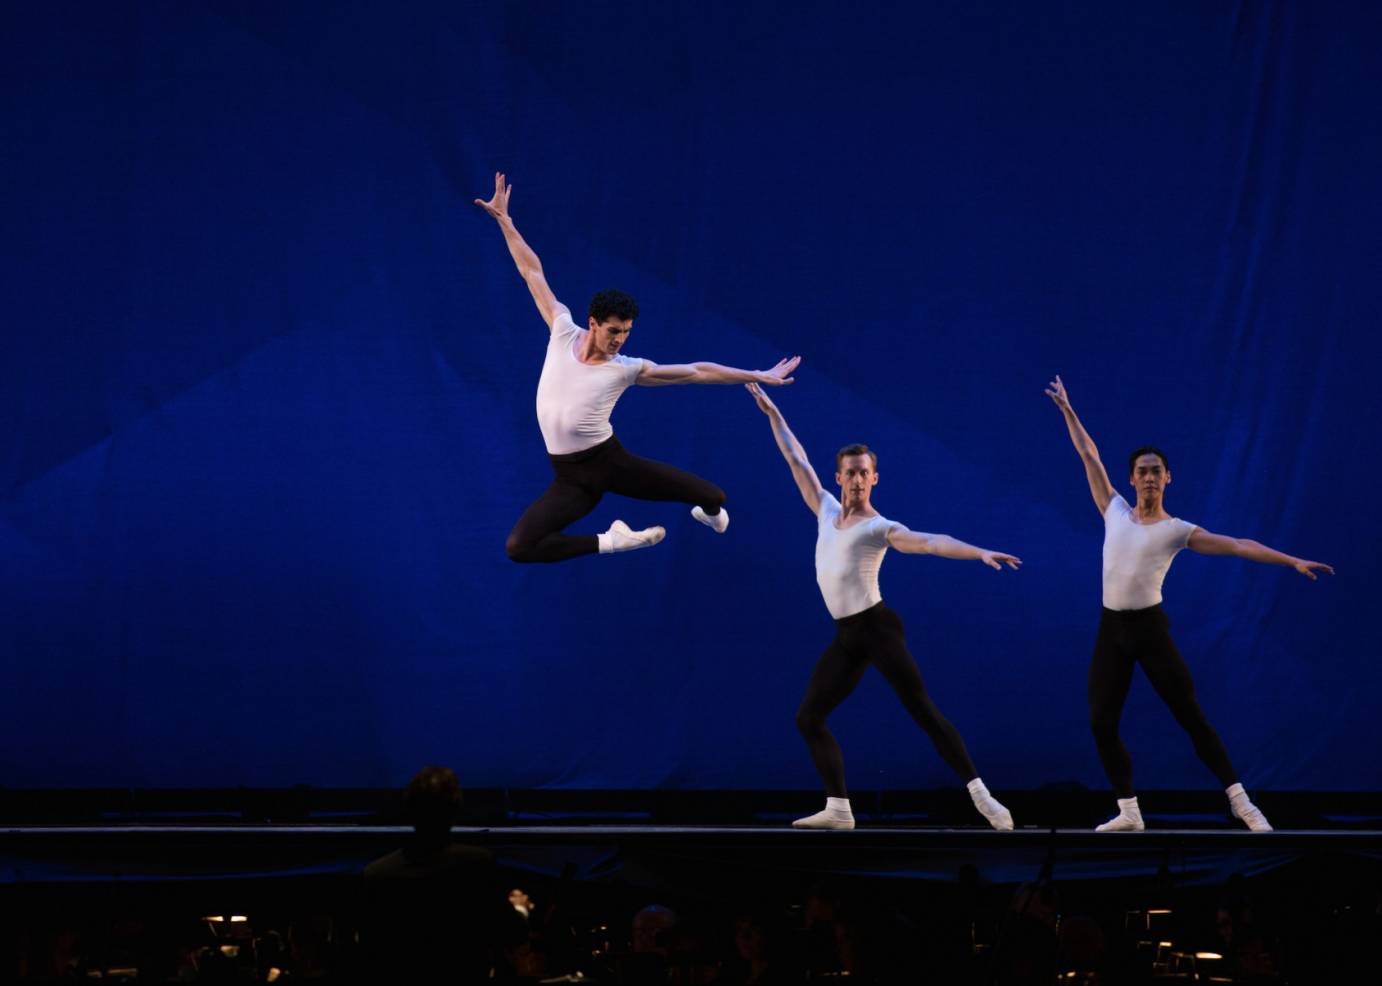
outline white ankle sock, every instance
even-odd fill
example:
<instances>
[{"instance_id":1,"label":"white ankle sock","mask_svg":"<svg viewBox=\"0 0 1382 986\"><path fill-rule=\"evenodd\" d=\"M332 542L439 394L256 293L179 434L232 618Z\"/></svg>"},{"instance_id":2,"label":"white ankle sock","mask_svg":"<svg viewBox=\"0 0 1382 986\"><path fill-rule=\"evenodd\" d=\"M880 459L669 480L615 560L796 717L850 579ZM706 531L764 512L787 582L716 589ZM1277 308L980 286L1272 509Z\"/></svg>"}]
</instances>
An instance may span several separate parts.
<instances>
[{"instance_id":1,"label":"white ankle sock","mask_svg":"<svg viewBox=\"0 0 1382 986\"><path fill-rule=\"evenodd\" d=\"M1096 826L1095 832L1143 831L1145 827L1136 796L1124 799L1116 799L1119 810L1117 815L1100 825Z\"/></svg>"}]
</instances>

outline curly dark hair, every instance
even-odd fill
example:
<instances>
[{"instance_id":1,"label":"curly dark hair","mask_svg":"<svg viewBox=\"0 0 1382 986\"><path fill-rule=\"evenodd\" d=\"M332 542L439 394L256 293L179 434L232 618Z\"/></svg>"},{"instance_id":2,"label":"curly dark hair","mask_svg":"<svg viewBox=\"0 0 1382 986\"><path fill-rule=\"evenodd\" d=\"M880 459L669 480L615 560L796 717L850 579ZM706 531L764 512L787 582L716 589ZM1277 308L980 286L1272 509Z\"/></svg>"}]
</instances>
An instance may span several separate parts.
<instances>
[{"instance_id":1,"label":"curly dark hair","mask_svg":"<svg viewBox=\"0 0 1382 986\"><path fill-rule=\"evenodd\" d=\"M1135 470L1136 462L1139 457L1149 454L1155 455L1160 458L1165 471L1169 473L1169 462L1165 453L1158 448L1150 446L1145 446L1137 449L1132 452L1129 457L1129 474L1131 475Z\"/></svg>"},{"instance_id":2,"label":"curly dark hair","mask_svg":"<svg viewBox=\"0 0 1382 986\"><path fill-rule=\"evenodd\" d=\"M622 320L632 320L638 316L639 308L634 298L625 292L614 289L597 292L592 299L588 309L588 316L595 320L597 324L602 323L611 318Z\"/></svg>"}]
</instances>

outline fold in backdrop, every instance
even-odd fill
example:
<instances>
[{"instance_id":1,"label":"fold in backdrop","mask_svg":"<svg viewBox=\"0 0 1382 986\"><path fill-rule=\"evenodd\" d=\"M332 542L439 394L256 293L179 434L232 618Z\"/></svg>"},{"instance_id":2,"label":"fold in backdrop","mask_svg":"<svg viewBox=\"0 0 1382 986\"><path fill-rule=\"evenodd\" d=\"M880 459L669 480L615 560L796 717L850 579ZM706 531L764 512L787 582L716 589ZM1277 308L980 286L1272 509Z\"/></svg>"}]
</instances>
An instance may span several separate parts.
<instances>
[{"instance_id":1,"label":"fold in backdrop","mask_svg":"<svg viewBox=\"0 0 1382 986\"><path fill-rule=\"evenodd\" d=\"M1382 7L1368 3L964 3L912 4L299 4L211 2L31 6L8 14L0 73L3 353L0 363L0 784L57 786L398 785L425 762L451 763L468 786L813 788L817 783L792 714L832 626L813 582L814 526L752 401L738 388L631 389L614 414L626 446L703 474L728 490L732 527L718 538L677 507L608 499L578 530L664 523L668 539L652 551L528 568L505 559L505 533L550 477L532 406L547 335L491 221L470 204L503 168L515 183L511 212L578 317L593 290L619 285L643 305L627 350L663 362L704 359L757 368L800 353L799 382L775 395L828 484L835 448L865 440L881 455L876 506L891 519L1021 555L1021 573L891 552L881 575L932 692L995 789L1104 783L1086 725L1085 674L1099 610L1101 522L1045 382L1059 371L1121 488L1129 449L1154 442L1170 453L1172 514L1338 566L1335 579L1183 552L1168 575L1165 601L1204 705L1252 788L1376 788L1378 463L1379 192ZM854 788L929 788L954 780L875 674L833 717ZM1123 721L1141 787L1211 787L1213 779L1139 675Z\"/></svg>"}]
</instances>

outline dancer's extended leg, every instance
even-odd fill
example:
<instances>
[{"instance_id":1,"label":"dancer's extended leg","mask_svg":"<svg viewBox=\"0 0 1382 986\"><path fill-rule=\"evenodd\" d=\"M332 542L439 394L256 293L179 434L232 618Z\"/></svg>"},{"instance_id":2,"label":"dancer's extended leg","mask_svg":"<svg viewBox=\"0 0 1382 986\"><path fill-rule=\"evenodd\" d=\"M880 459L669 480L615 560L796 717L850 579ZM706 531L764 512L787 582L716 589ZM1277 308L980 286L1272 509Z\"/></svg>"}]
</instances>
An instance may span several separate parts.
<instances>
[{"instance_id":1,"label":"dancer's extended leg","mask_svg":"<svg viewBox=\"0 0 1382 986\"><path fill-rule=\"evenodd\" d=\"M621 521L615 521L608 530L598 535L567 535L563 529L593 511L606 491L622 492L620 479L626 472L623 449L613 437L594 448L570 455L550 456L556 477L543 495L526 510L507 538L506 550L510 559L521 562L559 562L585 554L616 552L651 546L661 541L666 532L660 527L632 531Z\"/></svg>"},{"instance_id":2,"label":"dancer's extended leg","mask_svg":"<svg viewBox=\"0 0 1382 986\"><path fill-rule=\"evenodd\" d=\"M794 821L794 827L848 829L853 828L854 823L844 779L843 755L838 743L825 723L829 715L856 687L868 665L864 656L853 654L836 637L822 655L813 672L796 716L796 722L827 792L827 806L822 812Z\"/></svg>"},{"instance_id":3,"label":"dancer's extended leg","mask_svg":"<svg viewBox=\"0 0 1382 986\"><path fill-rule=\"evenodd\" d=\"M893 689L912 718L927 734L941 758L965 782L976 808L995 829L1007 831L1013 828L1012 815L988 790L979 776L958 729L942 714L929 695L919 668L907 645L902 621L893 610L880 606L871 611L872 639L869 654L872 662Z\"/></svg>"},{"instance_id":4,"label":"dancer's extended leg","mask_svg":"<svg viewBox=\"0 0 1382 986\"><path fill-rule=\"evenodd\" d=\"M1119 725L1136 661L1120 646L1118 620L1106 611L1100 624L1088 675L1088 700L1091 728L1102 764L1117 796L1124 799L1133 797L1131 759L1119 735Z\"/></svg>"},{"instance_id":5,"label":"dancer's extended leg","mask_svg":"<svg viewBox=\"0 0 1382 986\"><path fill-rule=\"evenodd\" d=\"M632 454L620 446L611 458L607 482L608 491L632 498L656 501L682 502L693 506L692 514L698 521L723 534L728 525L728 512L723 507L726 497L724 491L716 485L682 469Z\"/></svg>"},{"instance_id":6,"label":"dancer's extended leg","mask_svg":"<svg viewBox=\"0 0 1382 986\"><path fill-rule=\"evenodd\" d=\"M1191 737L1197 755L1226 788L1238 781L1222 740L1206 718L1196 698L1192 675L1169 633L1169 621L1158 608L1156 620L1147 620L1135 643L1139 661L1151 684L1181 726Z\"/></svg>"},{"instance_id":7,"label":"dancer's extended leg","mask_svg":"<svg viewBox=\"0 0 1382 986\"><path fill-rule=\"evenodd\" d=\"M1096 827L1096 832L1141 831L1145 827L1133 792L1131 759L1119 735L1119 724L1136 662L1122 644L1127 617L1106 609L1102 615L1088 676L1088 698L1091 728L1102 764L1118 799L1118 815Z\"/></svg>"},{"instance_id":8,"label":"dancer's extended leg","mask_svg":"<svg viewBox=\"0 0 1382 986\"><path fill-rule=\"evenodd\" d=\"M1169 633L1169 619L1158 609L1159 620L1152 622L1141 641L1140 663L1157 693L1171 710L1176 720L1191 738L1198 757L1215 775L1224 786L1229 799L1231 813L1253 831L1272 832L1272 827L1261 810L1254 805L1239 782L1223 742L1206 717L1196 698L1192 675Z\"/></svg>"},{"instance_id":9,"label":"dancer's extended leg","mask_svg":"<svg viewBox=\"0 0 1382 986\"><path fill-rule=\"evenodd\" d=\"M869 657L898 696L908 713L930 738L937 752L945 762L966 783L978 776L963 740L955 726L940 712L926 690L921 674L914 658L907 647L901 620L893 611L879 605L871 628Z\"/></svg>"}]
</instances>

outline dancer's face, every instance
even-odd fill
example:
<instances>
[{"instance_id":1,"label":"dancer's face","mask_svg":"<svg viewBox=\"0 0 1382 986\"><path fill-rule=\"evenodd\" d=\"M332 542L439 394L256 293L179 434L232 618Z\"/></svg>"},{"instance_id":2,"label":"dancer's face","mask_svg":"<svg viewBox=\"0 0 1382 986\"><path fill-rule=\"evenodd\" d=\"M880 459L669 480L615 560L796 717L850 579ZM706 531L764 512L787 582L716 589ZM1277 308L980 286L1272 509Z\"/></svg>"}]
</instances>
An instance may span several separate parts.
<instances>
[{"instance_id":1,"label":"dancer's face","mask_svg":"<svg viewBox=\"0 0 1382 986\"><path fill-rule=\"evenodd\" d=\"M879 476L874 467L872 457L866 454L844 456L840 461L839 470L836 475L836 480L841 490L841 503L847 506L862 506L867 504L873 487L878 481Z\"/></svg>"},{"instance_id":2,"label":"dancer's face","mask_svg":"<svg viewBox=\"0 0 1382 986\"><path fill-rule=\"evenodd\" d=\"M589 329L594 340L594 348L606 357L616 356L626 340L633 324L632 320L621 320L613 317L597 323L594 318L589 318Z\"/></svg>"},{"instance_id":3,"label":"dancer's face","mask_svg":"<svg viewBox=\"0 0 1382 986\"><path fill-rule=\"evenodd\" d=\"M1139 499L1144 502L1154 502L1163 496L1165 488L1170 482L1171 476L1159 456L1150 453L1139 456L1135 462L1130 480Z\"/></svg>"}]
</instances>

